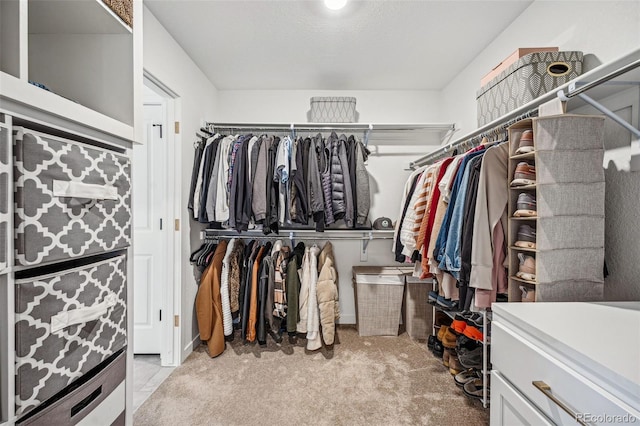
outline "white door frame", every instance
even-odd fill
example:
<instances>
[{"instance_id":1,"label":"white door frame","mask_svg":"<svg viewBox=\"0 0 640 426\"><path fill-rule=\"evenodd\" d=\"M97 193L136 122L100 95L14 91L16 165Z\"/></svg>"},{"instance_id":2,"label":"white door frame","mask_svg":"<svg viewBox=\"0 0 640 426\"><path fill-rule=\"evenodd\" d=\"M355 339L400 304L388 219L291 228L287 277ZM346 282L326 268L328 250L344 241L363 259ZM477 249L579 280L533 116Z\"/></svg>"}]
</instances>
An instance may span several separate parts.
<instances>
[{"instance_id":1,"label":"white door frame","mask_svg":"<svg viewBox=\"0 0 640 426\"><path fill-rule=\"evenodd\" d=\"M175 123L179 122L179 116L181 104L179 96L150 73L144 69L144 84L152 89L166 101L166 133L167 161L165 165L168 185L165 192L166 202L166 209L164 217L169 218L167 226L172 232L166 232L166 255L167 263L164 270L159 272L169 278L163 282L167 285L164 291L164 303L161 309L166 312L161 323L163 340L161 359L161 366L179 366L181 362L181 329L180 325L181 313L181 236L180 229L182 223L180 211L181 189L181 134L175 132Z\"/></svg>"}]
</instances>

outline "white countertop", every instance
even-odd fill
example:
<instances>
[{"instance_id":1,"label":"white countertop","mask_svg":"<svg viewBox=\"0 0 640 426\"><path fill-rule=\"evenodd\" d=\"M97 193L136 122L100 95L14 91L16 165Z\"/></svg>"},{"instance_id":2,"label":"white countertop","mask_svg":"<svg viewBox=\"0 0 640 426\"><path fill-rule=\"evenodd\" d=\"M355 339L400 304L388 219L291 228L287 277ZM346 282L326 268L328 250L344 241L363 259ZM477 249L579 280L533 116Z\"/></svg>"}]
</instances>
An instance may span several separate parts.
<instances>
[{"instance_id":1,"label":"white countertop","mask_svg":"<svg viewBox=\"0 0 640 426\"><path fill-rule=\"evenodd\" d=\"M638 401L640 397L640 302L611 302L591 303L575 302L571 303L556 302L552 303L493 303L494 321L510 323L542 342L548 352L553 352L571 361L577 369L610 390L619 390Z\"/></svg>"}]
</instances>

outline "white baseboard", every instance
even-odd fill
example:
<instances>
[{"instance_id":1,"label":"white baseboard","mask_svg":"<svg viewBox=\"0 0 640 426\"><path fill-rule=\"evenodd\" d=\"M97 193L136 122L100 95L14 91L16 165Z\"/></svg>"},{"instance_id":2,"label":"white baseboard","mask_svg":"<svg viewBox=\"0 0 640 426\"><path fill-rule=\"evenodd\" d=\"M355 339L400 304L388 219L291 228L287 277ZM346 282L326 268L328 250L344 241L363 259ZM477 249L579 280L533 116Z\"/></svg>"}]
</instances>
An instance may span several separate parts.
<instances>
[{"instance_id":1,"label":"white baseboard","mask_svg":"<svg viewBox=\"0 0 640 426\"><path fill-rule=\"evenodd\" d=\"M196 335L193 340L184 347L182 351L180 362L181 365L186 359L193 351L196 348L200 345L200 340L199 335Z\"/></svg>"}]
</instances>

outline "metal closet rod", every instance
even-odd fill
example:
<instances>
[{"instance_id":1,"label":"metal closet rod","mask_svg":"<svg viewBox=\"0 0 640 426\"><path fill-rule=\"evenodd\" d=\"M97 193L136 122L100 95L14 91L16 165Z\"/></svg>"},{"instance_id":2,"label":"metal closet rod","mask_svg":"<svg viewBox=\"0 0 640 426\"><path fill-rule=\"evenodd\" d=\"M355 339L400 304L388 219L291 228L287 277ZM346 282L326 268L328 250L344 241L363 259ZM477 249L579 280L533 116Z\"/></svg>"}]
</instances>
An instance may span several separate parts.
<instances>
[{"instance_id":1,"label":"metal closet rod","mask_svg":"<svg viewBox=\"0 0 640 426\"><path fill-rule=\"evenodd\" d=\"M394 124L373 124L351 123L342 123L338 124L332 123L238 123L217 123L209 122L205 124L216 129L258 130L279 130L283 131L302 130L361 130L365 131L370 130L396 131L419 130L427 130L438 131L455 130L455 124L451 123Z\"/></svg>"},{"instance_id":2,"label":"metal closet rod","mask_svg":"<svg viewBox=\"0 0 640 426\"><path fill-rule=\"evenodd\" d=\"M383 236L361 236L357 237L353 236L324 236L297 234L299 235L241 235L243 234L235 235L214 235L206 234L204 240L209 241L224 239L262 240L294 239L297 240L321 240L325 241L340 240L363 241L376 240L384 240L393 239L393 235Z\"/></svg>"},{"instance_id":3,"label":"metal closet rod","mask_svg":"<svg viewBox=\"0 0 640 426\"><path fill-rule=\"evenodd\" d=\"M481 132L467 138L461 139L441 147L434 151L422 157L415 161L410 163L410 167L414 169L421 166L443 157L455 149L461 146L479 144L484 137L490 137L495 136L504 131L513 124L524 119L533 117L537 115L538 109L534 108L504 123L492 128L480 128Z\"/></svg>"}]
</instances>

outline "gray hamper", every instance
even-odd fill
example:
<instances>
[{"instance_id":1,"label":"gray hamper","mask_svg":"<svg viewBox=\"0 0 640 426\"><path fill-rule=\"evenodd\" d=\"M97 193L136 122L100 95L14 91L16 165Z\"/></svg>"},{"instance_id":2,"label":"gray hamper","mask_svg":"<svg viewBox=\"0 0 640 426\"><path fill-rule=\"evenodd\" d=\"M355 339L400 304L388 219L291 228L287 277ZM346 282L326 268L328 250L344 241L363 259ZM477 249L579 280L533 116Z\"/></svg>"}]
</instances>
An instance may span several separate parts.
<instances>
[{"instance_id":1,"label":"gray hamper","mask_svg":"<svg viewBox=\"0 0 640 426\"><path fill-rule=\"evenodd\" d=\"M402 270L392 267L353 267L353 278L355 291L357 327L360 336L398 336L404 287L404 276Z\"/></svg>"},{"instance_id":2,"label":"gray hamper","mask_svg":"<svg viewBox=\"0 0 640 426\"><path fill-rule=\"evenodd\" d=\"M428 293L432 288L432 279L420 279L406 274L405 281L406 283L404 297L404 322L407 333L413 339L426 339L431 332L433 308L428 304Z\"/></svg>"}]
</instances>

